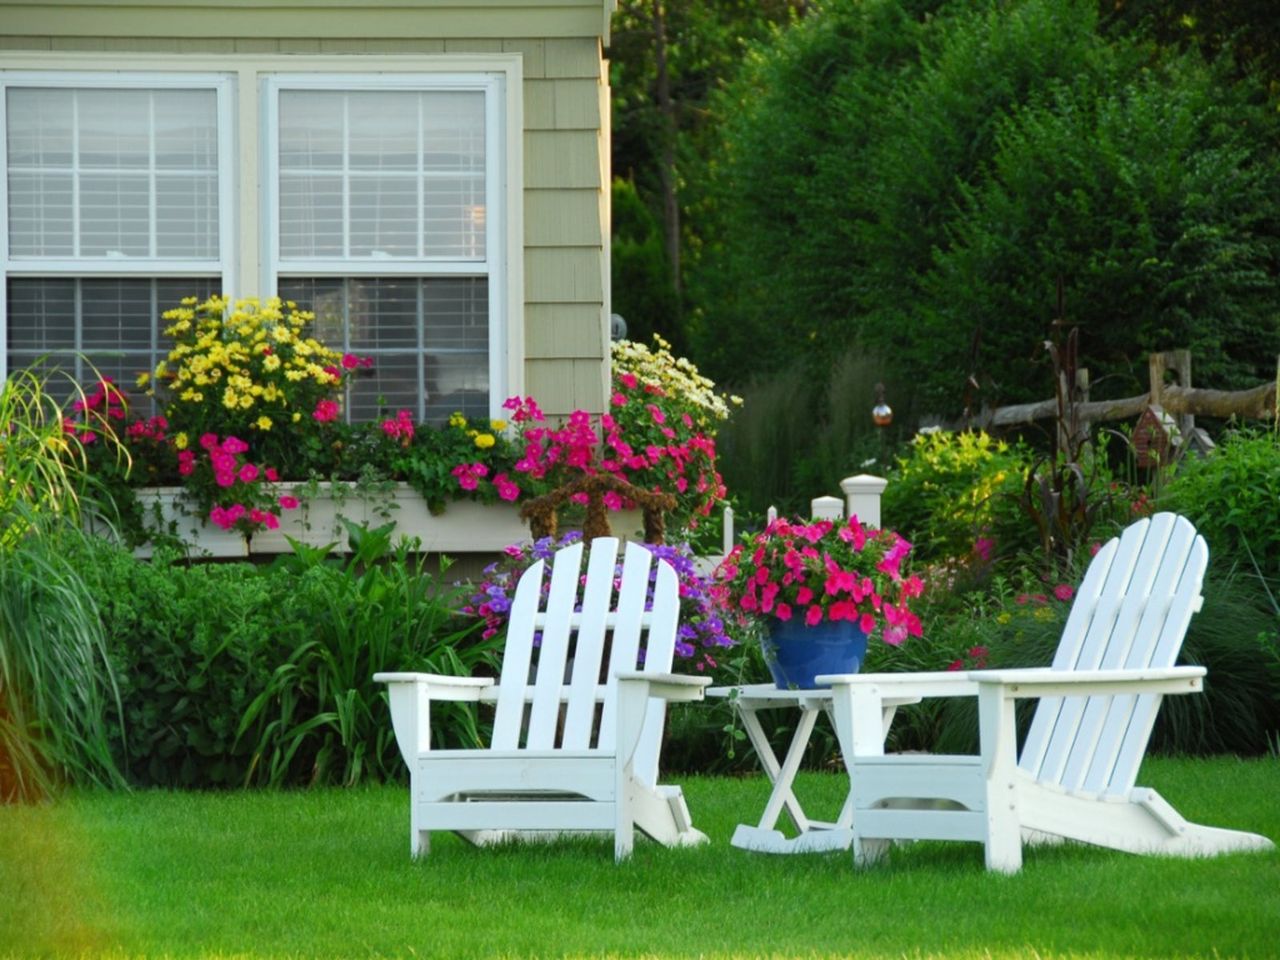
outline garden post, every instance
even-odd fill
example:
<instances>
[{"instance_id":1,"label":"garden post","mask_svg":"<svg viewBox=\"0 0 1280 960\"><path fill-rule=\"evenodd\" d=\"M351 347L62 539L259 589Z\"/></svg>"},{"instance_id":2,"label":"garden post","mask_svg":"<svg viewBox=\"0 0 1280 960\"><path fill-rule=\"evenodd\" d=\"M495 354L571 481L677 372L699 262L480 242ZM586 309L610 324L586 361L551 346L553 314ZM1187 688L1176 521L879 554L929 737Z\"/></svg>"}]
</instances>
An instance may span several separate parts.
<instances>
[{"instance_id":1,"label":"garden post","mask_svg":"<svg viewBox=\"0 0 1280 960\"><path fill-rule=\"evenodd\" d=\"M867 474L861 474L843 479L839 485L846 496L846 514L851 518L855 516L865 525L881 527L881 498L884 490L887 486L887 480Z\"/></svg>"}]
</instances>

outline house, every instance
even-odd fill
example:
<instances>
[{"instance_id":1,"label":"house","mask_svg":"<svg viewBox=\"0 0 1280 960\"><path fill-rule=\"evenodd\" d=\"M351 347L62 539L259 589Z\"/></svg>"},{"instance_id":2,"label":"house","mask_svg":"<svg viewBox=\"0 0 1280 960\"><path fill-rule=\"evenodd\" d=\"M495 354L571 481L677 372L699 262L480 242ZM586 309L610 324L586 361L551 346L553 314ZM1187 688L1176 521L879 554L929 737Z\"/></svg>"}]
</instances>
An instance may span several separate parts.
<instances>
[{"instance_id":1,"label":"house","mask_svg":"<svg viewBox=\"0 0 1280 960\"><path fill-rule=\"evenodd\" d=\"M126 385L167 351L156 317L184 296L283 297L314 309L328 344L376 359L372 375L356 386L349 414L367 420L382 403L432 421L455 411L496 417L508 395L532 394L550 414L606 409L609 327L609 81L603 56L613 0L0 0L0 120L7 145L0 163L0 264L6 294L0 301L0 375L48 355L83 374L78 352Z\"/></svg>"}]
</instances>

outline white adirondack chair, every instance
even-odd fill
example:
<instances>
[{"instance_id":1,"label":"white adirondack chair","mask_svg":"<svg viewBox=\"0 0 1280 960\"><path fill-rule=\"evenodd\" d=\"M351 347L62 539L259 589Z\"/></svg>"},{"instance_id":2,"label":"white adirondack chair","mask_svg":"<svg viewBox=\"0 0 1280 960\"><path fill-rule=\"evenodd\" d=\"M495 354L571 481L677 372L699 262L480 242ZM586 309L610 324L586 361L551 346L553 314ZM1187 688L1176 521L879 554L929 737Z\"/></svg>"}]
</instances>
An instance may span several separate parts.
<instances>
[{"instance_id":1,"label":"white adirondack chair","mask_svg":"<svg viewBox=\"0 0 1280 960\"><path fill-rule=\"evenodd\" d=\"M1166 513L1138 521L1102 548L1090 564L1069 615L1053 664L1050 668L968 672L968 684L956 684L956 674L869 674L820 678L832 684L837 729L850 778L855 862L862 866L878 858L892 839L968 840L984 843L987 868L1012 873L1021 868L1023 842L1051 842L1067 839L1138 853L1198 856L1230 851L1272 849L1271 841L1255 834L1190 824L1153 790L1133 786L1163 694L1199 692L1205 669L1174 665L1191 616L1202 606L1201 586L1208 559L1207 545L1186 519ZM884 755L882 716L886 698L977 695L981 748L978 756ZM1017 754L1014 706L1019 698L1040 698L1022 753Z\"/></svg>"},{"instance_id":2,"label":"white adirondack chair","mask_svg":"<svg viewBox=\"0 0 1280 960\"><path fill-rule=\"evenodd\" d=\"M460 678L414 673L378 673L374 679L388 683L395 736L411 776L411 853L416 857L429 852L429 830L453 830L477 844L516 835L546 836L564 832L613 831L616 860L630 855L636 828L665 845L704 842L705 835L693 828L680 788L657 785L658 762L667 700L700 700L710 678L670 674L679 614L678 582L672 567L638 544L627 544L614 604L619 540L601 537L592 542L585 581L581 576L583 544L575 544L556 552L545 610L541 609L544 561L538 561L521 577L514 595L500 679ZM429 711L432 700L477 701L496 705L492 742L488 748L433 750L430 743ZM655 574L651 610L644 610L651 571Z\"/></svg>"}]
</instances>

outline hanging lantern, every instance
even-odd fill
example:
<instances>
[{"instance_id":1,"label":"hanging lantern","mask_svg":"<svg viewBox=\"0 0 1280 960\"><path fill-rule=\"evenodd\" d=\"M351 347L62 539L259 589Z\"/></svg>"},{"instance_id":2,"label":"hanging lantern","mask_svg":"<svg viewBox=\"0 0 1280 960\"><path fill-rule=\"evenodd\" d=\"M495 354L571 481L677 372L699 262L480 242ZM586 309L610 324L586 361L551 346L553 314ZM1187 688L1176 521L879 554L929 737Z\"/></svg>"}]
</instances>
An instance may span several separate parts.
<instances>
[{"instance_id":1,"label":"hanging lantern","mask_svg":"<svg viewBox=\"0 0 1280 960\"><path fill-rule=\"evenodd\" d=\"M891 425L893 418L893 411L884 398L885 389L883 384L877 384L875 388L876 392L876 402L872 410L872 418L875 425L882 428Z\"/></svg>"}]
</instances>

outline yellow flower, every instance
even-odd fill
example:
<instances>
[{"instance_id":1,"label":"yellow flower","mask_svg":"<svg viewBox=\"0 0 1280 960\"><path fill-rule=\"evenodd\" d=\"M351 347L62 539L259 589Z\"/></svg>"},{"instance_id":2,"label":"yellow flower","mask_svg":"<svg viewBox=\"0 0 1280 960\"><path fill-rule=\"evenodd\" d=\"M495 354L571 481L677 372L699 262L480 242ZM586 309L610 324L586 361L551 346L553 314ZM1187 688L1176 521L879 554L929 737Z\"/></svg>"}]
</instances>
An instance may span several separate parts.
<instances>
[{"instance_id":1,"label":"yellow flower","mask_svg":"<svg viewBox=\"0 0 1280 960\"><path fill-rule=\"evenodd\" d=\"M266 371L275 371L281 366L281 360L277 355L272 354L265 357L263 361L263 366Z\"/></svg>"},{"instance_id":2,"label":"yellow flower","mask_svg":"<svg viewBox=\"0 0 1280 960\"><path fill-rule=\"evenodd\" d=\"M259 430L268 431L272 428L273 422L269 416L262 415L255 421L255 425Z\"/></svg>"},{"instance_id":3,"label":"yellow flower","mask_svg":"<svg viewBox=\"0 0 1280 960\"><path fill-rule=\"evenodd\" d=\"M449 422L449 426L457 428L465 428L467 424L466 417L460 412L455 412L450 415Z\"/></svg>"},{"instance_id":4,"label":"yellow flower","mask_svg":"<svg viewBox=\"0 0 1280 960\"><path fill-rule=\"evenodd\" d=\"M151 376L149 372L142 372L136 377L135 385L140 388L144 387L149 383Z\"/></svg>"},{"instance_id":5,"label":"yellow flower","mask_svg":"<svg viewBox=\"0 0 1280 960\"><path fill-rule=\"evenodd\" d=\"M301 412L293 412L291 419L293 423L299 422L301 418Z\"/></svg>"},{"instance_id":6,"label":"yellow flower","mask_svg":"<svg viewBox=\"0 0 1280 960\"><path fill-rule=\"evenodd\" d=\"M477 448L482 449L487 449L493 447L496 441L494 435L487 433L476 435L474 442Z\"/></svg>"},{"instance_id":7,"label":"yellow flower","mask_svg":"<svg viewBox=\"0 0 1280 960\"><path fill-rule=\"evenodd\" d=\"M255 398L250 394L245 394L239 398L239 405L241 409L248 410L255 404Z\"/></svg>"},{"instance_id":8,"label":"yellow flower","mask_svg":"<svg viewBox=\"0 0 1280 960\"><path fill-rule=\"evenodd\" d=\"M1008 624L1011 620L1011 615L1008 611L999 613L996 617L996 621L1001 624Z\"/></svg>"},{"instance_id":9,"label":"yellow flower","mask_svg":"<svg viewBox=\"0 0 1280 960\"><path fill-rule=\"evenodd\" d=\"M179 450L185 450L189 445L189 436L184 432L179 432L174 436L173 441L175 448Z\"/></svg>"},{"instance_id":10,"label":"yellow flower","mask_svg":"<svg viewBox=\"0 0 1280 960\"><path fill-rule=\"evenodd\" d=\"M235 410L239 404L239 398L234 389L228 387L223 394L222 402L225 408Z\"/></svg>"},{"instance_id":11,"label":"yellow flower","mask_svg":"<svg viewBox=\"0 0 1280 960\"><path fill-rule=\"evenodd\" d=\"M507 421L499 419L491 420L491 428L495 431L501 431L506 429L507 425Z\"/></svg>"}]
</instances>

